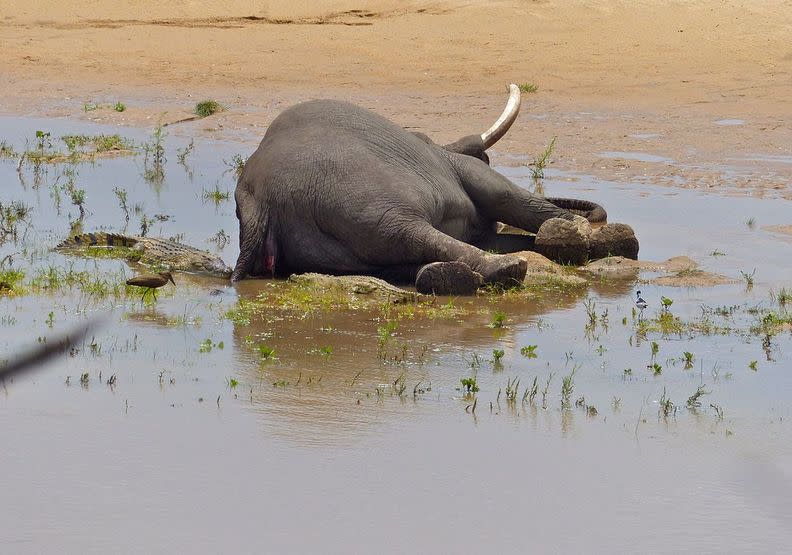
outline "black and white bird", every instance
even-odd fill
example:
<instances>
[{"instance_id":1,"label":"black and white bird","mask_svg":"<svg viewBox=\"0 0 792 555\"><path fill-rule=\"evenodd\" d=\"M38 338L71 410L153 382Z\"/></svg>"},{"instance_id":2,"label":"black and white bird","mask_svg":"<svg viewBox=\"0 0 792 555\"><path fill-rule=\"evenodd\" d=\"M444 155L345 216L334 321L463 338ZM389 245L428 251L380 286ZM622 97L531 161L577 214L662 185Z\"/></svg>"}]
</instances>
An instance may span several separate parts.
<instances>
[{"instance_id":1,"label":"black and white bird","mask_svg":"<svg viewBox=\"0 0 792 555\"><path fill-rule=\"evenodd\" d=\"M639 289L636 293L637 298L635 304L636 307L642 312L648 305L648 304L641 296L641 292Z\"/></svg>"}]
</instances>

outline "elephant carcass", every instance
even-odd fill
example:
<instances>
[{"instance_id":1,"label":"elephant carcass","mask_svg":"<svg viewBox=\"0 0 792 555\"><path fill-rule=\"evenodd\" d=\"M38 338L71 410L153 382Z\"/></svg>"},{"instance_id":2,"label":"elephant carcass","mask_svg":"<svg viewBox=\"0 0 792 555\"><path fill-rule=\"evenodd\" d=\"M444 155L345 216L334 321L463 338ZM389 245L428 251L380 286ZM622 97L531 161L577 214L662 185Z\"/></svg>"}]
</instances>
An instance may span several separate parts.
<instances>
[{"instance_id":1,"label":"elephant carcass","mask_svg":"<svg viewBox=\"0 0 792 555\"><path fill-rule=\"evenodd\" d=\"M298 104L281 113L270 125L260 145L244 166L234 195L240 227L240 253L231 279L239 280L249 276L272 276L306 272L333 274L367 274L398 282L413 281L420 292L443 294L471 293L482 283L508 285L520 282L526 273L526 260L513 255L487 252L495 242L498 221L534 233L549 218L573 219L573 213L516 185L488 166L487 149L503 135L516 118L520 103L519 89L513 84L506 110L490 130L441 147L422 134L412 133L372 112L352 104L333 100L317 100ZM585 201L572 201L578 214L582 210L593 219L604 219L606 213L599 205ZM510 243L509 251L530 250L533 239L528 236Z\"/></svg>"}]
</instances>

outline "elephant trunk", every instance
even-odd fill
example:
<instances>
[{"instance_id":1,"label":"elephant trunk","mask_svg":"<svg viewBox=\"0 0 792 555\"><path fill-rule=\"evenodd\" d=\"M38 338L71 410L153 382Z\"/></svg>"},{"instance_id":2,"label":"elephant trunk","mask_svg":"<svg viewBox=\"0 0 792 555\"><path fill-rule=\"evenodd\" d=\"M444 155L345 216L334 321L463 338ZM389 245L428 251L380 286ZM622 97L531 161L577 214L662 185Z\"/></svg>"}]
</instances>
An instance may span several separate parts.
<instances>
[{"instance_id":1,"label":"elephant trunk","mask_svg":"<svg viewBox=\"0 0 792 555\"><path fill-rule=\"evenodd\" d=\"M547 198L545 199L558 207L582 216L592 223L605 223L607 220L607 214L604 208L600 205L594 202L585 200L569 198Z\"/></svg>"}]
</instances>

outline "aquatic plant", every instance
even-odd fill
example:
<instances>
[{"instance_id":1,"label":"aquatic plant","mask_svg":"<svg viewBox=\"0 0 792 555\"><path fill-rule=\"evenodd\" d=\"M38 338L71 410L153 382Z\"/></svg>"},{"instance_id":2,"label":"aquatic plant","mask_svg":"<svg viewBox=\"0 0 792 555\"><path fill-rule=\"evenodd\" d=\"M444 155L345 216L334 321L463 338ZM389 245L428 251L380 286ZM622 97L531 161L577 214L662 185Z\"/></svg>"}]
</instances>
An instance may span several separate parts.
<instances>
[{"instance_id":1,"label":"aquatic plant","mask_svg":"<svg viewBox=\"0 0 792 555\"><path fill-rule=\"evenodd\" d=\"M520 351L521 355L527 358L537 358L536 350L538 346L536 345L529 345L521 347Z\"/></svg>"},{"instance_id":2,"label":"aquatic plant","mask_svg":"<svg viewBox=\"0 0 792 555\"><path fill-rule=\"evenodd\" d=\"M275 355L276 354L275 349L268 346L262 343L257 346L257 349L263 361L264 360L272 360L276 358Z\"/></svg>"},{"instance_id":3,"label":"aquatic plant","mask_svg":"<svg viewBox=\"0 0 792 555\"><path fill-rule=\"evenodd\" d=\"M519 386L520 382L519 378L507 379L506 394L506 398L507 402L515 402L518 394Z\"/></svg>"},{"instance_id":4,"label":"aquatic plant","mask_svg":"<svg viewBox=\"0 0 792 555\"><path fill-rule=\"evenodd\" d=\"M224 249L227 244L230 240L229 236L224 230L221 229L213 235L207 241L216 243L218 249L220 250Z\"/></svg>"},{"instance_id":5,"label":"aquatic plant","mask_svg":"<svg viewBox=\"0 0 792 555\"><path fill-rule=\"evenodd\" d=\"M141 215L140 222L140 237L144 237L147 235L153 220L147 217L145 213Z\"/></svg>"},{"instance_id":6,"label":"aquatic plant","mask_svg":"<svg viewBox=\"0 0 792 555\"><path fill-rule=\"evenodd\" d=\"M489 327L497 329L504 328L507 317L506 313L500 310L495 310L492 315L491 321Z\"/></svg>"},{"instance_id":7,"label":"aquatic plant","mask_svg":"<svg viewBox=\"0 0 792 555\"><path fill-rule=\"evenodd\" d=\"M239 178L241 175L245 165L246 159L239 154L235 154L230 160L223 160L223 163L227 166L228 170L234 173L235 177Z\"/></svg>"},{"instance_id":8,"label":"aquatic plant","mask_svg":"<svg viewBox=\"0 0 792 555\"><path fill-rule=\"evenodd\" d=\"M574 367L569 375L562 377L561 398L561 408L570 408L570 398L573 392L574 388L574 376L576 371L576 367Z\"/></svg>"},{"instance_id":9,"label":"aquatic plant","mask_svg":"<svg viewBox=\"0 0 792 555\"><path fill-rule=\"evenodd\" d=\"M535 179L539 179L544 178L544 170L555 147L556 137L554 137L545 149L539 156L535 158L531 164L532 177Z\"/></svg>"},{"instance_id":10,"label":"aquatic plant","mask_svg":"<svg viewBox=\"0 0 792 555\"><path fill-rule=\"evenodd\" d=\"M113 109L114 111L119 112L124 112L126 109L126 105L119 101L114 104Z\"/></svg>"},{"instance_id":11,"label":"aquatic plant","mask_svg":"<svg viewBox=\"0 0 792 555\"><path fill-rule=\"evenodd\" d=\"M218 183L213 190L208 190L204 189L202 195L203 200L206 201L210 200L216 204L220 204L220 203L229 199L230 197L230 192L226 190L220 190Z\"/></svg>"},{"instance_id":12,"label":"aquatic plant","mask_svg":"<svg viewBox=\"0 0 792 555\"><path fill-rule=\"evenodd\" d=\"M648 368L652 370L654 376L659 376L662 372L662 367L659 363L655 362L649 365L648 364Z\"/></svg>"},{"instance_id":13,"label":"aquatic plant","mask_svg":"<svg viewBox=\"0 0 792 555\"><path fill-rule=\"evenodd\" d=\"M177 159L178 163L184 166L186 165L186 161L188 156L193 152L194 148L194 139L191 138L190 142L183 148L177 148Z\"/></svg>"},{"instance_id":14,"label":"aquatic plant","mask_svg":"<svg viewBox=\"0 0 792 555\"><path fill-rule=\"evenodd\" d=\"M18 239L18 233L20 224L29 224L28 220L33 208L22 202L14 200L7 204L0 201L0 246L9 238L15 241Z\"/></svg>"},{"instance_id":15,"label":"aquatic plant","mask_svg":"<svg viewBox=\"0 0 792 555\"><path fill-rule=\"evenodd\" d=\"M663 393L659 402L658 416L665 418L676 415L677 407L666 394L666 390L664 387Z\"/></svg>"},{"instance_id":16,"label":"aquatic plant","mask_svg":"<svg viewBox=\"0 0 792 555\"><path fill-rule=\"evenodd\" d=\"M523 403L527 400L532 405L536 396L538 392L538 376L535 376L530 387L527 387L523 396Z\"/></svg>"},{"instance_id":17,"label":"aquatic plant","mask_svg":"<svg viewBox=\"0 0 792 555\"><path fill-rule=\"evenodd\" d=\"M19 155L12 146L5 141L0 141L0 158L15 158Z\"/></svg>"},{"instance_id":18,"label":"aquatic plant","mask_svg":"<svg viewBox=\"0 0 792 555\"><path fill-rule=\"evenodd\" d=\"M542 408L545 409L547 408L547 397L552 380L554 376L553 371L549 375L547 380L542 391Z\"/></svg>"},{"instance_id":19,"label":"aquatic plant","mask_svg":"<svg viewBox=\"0 0 792 555\"><path fill-rule=\"evenodd\" d=\"M155 129L149 142L143 144L144 158L144 170L143 177L147 182L155 184L161 184L165 178L164 165L166 161L164 142L166 134L161 126L157 126Z\"/></svg>"},{"instance_id":20,"label":"aquatic plant","mask_svg":"<svg viewBox=\"0 0 792 555\"><path fill-rule=\"evenodd\" d=\"M130 218L129 209L127 202L127 191L119 187L114 187L113 191L115 195L118 200L120 207L124 213L125 219L128 222Z\"/></svg>"},{"instance_id":21,"label":"aquatic plant","mask_svg":"<svg viewBox=\"0 0 792 555\"><path fill-rule=\"evenodd\" d=\"M475 393L479 391L479 386L478 388L476 377L472 376L473 377L463 378L460 381L464 392L468 394Z\"/></svg>"},{"instance_id":22,"label":"aquatic plant","mask_svg":"<svg viewBox=\"0 0 792 555\"><path fill-rule=\"evenodd\" d=\"M752 287L754 283L754 278L756 271L755 267L754 270L750 273L741 270L740 273L742 277L745 281L748 289L752 288Z\"/></svg>"},{"instance_id":23,"label":"aquatic plant","mask_svg":"<svg viewBox=\"0 0 792 555\"><path fill-rule=\"evenodd\" d=\"M686 404L687 408L692 410L700 407L701 405L700 398L711 393L711 391L707 391L704 385L699 385L696 390L687 400Z\"/></svg>"}]
</instances>

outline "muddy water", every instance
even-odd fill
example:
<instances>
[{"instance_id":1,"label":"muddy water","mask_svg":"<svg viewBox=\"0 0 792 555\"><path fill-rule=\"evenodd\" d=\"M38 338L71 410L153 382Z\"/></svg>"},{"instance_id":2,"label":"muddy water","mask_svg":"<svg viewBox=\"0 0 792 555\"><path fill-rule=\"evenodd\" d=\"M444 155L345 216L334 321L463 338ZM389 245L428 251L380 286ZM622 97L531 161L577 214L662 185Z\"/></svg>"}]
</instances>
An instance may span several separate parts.
<instances>
[{"instance_id":1,"label":"muddy water","mask_svg":"<svg viewBox=\"0 0 792 555\"><path fill-rule=\"evenodd\" d=\"M1 484L0 548L3 552L348 551L615 551L782 551L792 539L792 485L790 333L778 333L768 345L749 329L759 318L749 308L780 310L768 293L791 285L790 237L761 229L791 223L788 201L727 196L641 185L618 185L550 171L544 185L547 195L595 198L608 208L611 220L631 223L641 241L641 258L655 260L687 254L707 270L735 279L732 284L709 288L682 289L628 281L603 281L585 289L555 288L535 297L457 299L436 318L375 309L354 311L266 310L248 322L223 316L238 302L274 286L269 282L245 282L234 289L219 281L180 274L154 305L141 303L137 293L102 294L63 284L51 290L0 298L2 354L32 344L98 312L110 312L112 323L45 370L7 384L0 396ZM164 182L147 183L142 154L74 166L76 186L85 190L85 229L138 232L141 214L164 216L149 232L215 250L232 264L237 250L233 201L204 201L204 190L233 191L234 178L222 161L254 149L255 136L228 143L195 138L195 149L182 166L176 152L205 126L200 122L168 130ZM66 165L48 166L38 180L27 164L20 181L14 159L0 160L0 201L21 200L31 206L30 225L0 247L28 277L47 267L85 271L114 284L137 271L122 261L68 258L47 249L67 234L79 212L63 192L59 214L52 191L67 181ZM658 315L661 295L672 299L671 313L691 323L708 307L738 306L730 316L711 316L729 334L639 334L632 310L636 288L649 303L646 318ZM68 120L6 119L0 120L1 138L21 150L39 128L53 134L119 132L141 143L150 137L141 130L94 127ZM460 379L474 376L480 389L474 415L471 398L459 391ZM561 379L574 371L570 408L561 409ZM132 215L127 225L112 188L125 188ZM695 411L686 409L686 399L703 383L709 393ZM520 184L532 186L527 167L502 170ZM517 402L508 401L505 388L511 379L521 380ZM663 392L678 407L666 417L658 413ZM207 240L221 229L231 238L224 249ZM536 376L539 390L532 404L521 399ZM597 315L597 325L587 329L586 303ZM504 328L490 327L497 310L506 315ZM755 269L754 284L749 290L740 274ZM258 345L274 348L275 356L264 360ZM683 351L694 353L693 365L685 370ZM534 359L519 353L527 345L536 345ZM393 333L381 339L390 321ZM541 391L552 374L545 399Z\"/></svg>"}]
</instances>

